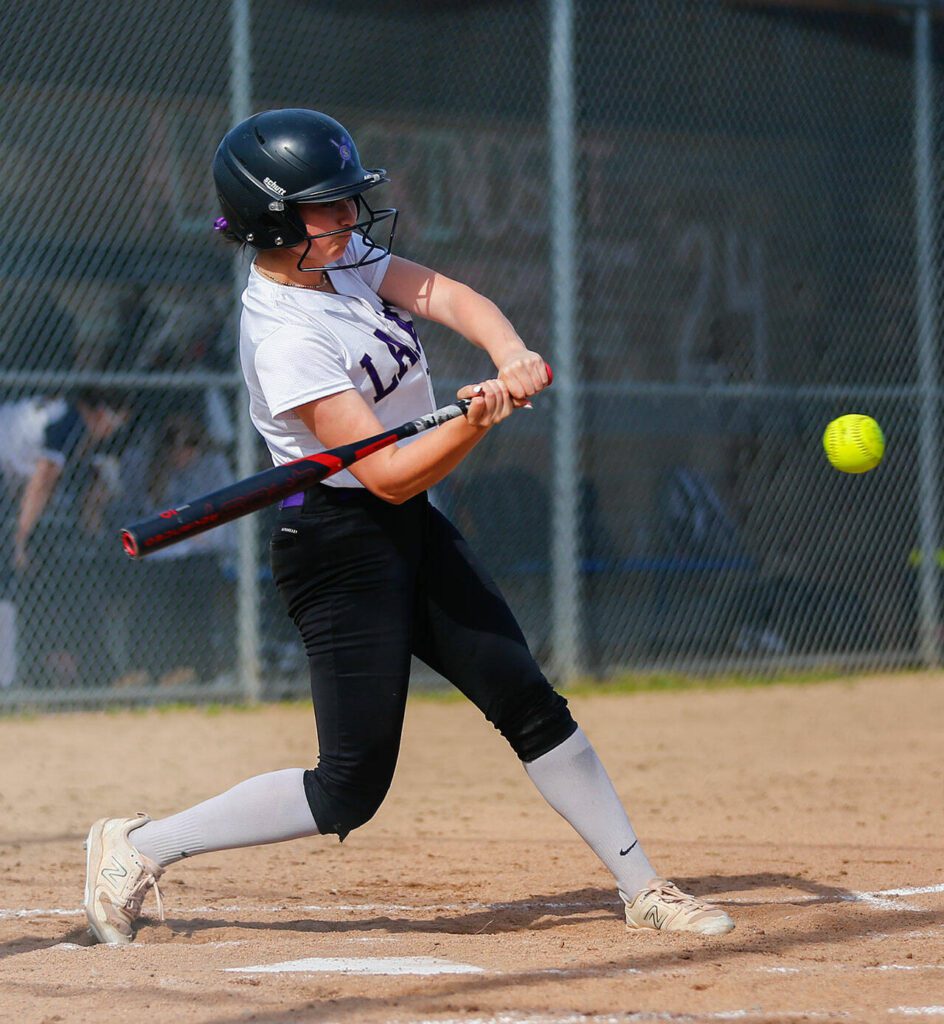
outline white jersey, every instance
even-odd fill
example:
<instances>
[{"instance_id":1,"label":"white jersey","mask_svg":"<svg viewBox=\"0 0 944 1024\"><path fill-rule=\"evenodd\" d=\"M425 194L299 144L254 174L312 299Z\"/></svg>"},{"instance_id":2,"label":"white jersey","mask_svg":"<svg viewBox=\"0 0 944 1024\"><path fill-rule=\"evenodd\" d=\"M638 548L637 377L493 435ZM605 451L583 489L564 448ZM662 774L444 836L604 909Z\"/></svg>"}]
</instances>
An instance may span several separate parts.
<instances>
[{"instance_id":1,"label":"white jersey","mask_svg":"<svg viewBox=\"0 0 944 1024\"><path fill-rule=\"evenodd\" d=\"M26 398L0 406L0 435L4 440L0 455L0 470L15 478L29 478L34 472L40 459L51 461L61 468L85 435L85 425L76 408L63 399Z\"/></svg>"},{"instance_id":2,"label":"white jersey","mask_svg":"<svg viewBox=\"0 0 944 1024\"><path fill-rule=\"evenodd\" d=\"M326 450L292 411L302 404L355 388L374 411L384 428L392 428L435 409L428 365L409 314L383 301L377 294L390 257L358 269L332 271L330 277L337 294L276 284L261 275L253 264L243 296L240 329L240 361L249 392L251 419L266 443L276 466ZM359 235L354 234L339 262L356 262L367 247ZM325 484L344 487L362 486L352 473L343 470L326 479Z\"/></svg>"}]
</instances>

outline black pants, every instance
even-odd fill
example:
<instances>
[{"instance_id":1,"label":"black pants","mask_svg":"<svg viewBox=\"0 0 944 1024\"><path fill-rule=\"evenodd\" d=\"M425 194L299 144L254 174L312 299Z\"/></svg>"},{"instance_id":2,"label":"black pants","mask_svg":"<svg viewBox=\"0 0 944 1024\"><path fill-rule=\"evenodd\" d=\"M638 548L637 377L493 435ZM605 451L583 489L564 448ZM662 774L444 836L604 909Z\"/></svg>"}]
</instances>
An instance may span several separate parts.
<instances>
[{"instance_id":1,"label":"black pants","mask_svg":"<svg viewBox=\"0 0 944 1024\"><path fill-rule=\"evenodd\" d=\"M307 493L304 507L281 510L270 545L273 574L288 611L302 636L309 661L320 753L318 768L305 773L306 791L319 832L345 835L374 816L392 780L398 752L412 655L416 655L465 694L506 737L521 760L531 761L557 746L577 729L563 698L555 692L536 665L518 625L498 589L453 526L421 495L395 507L360 489L340 489L319 485Z\"/></svg>"}]
</instances>

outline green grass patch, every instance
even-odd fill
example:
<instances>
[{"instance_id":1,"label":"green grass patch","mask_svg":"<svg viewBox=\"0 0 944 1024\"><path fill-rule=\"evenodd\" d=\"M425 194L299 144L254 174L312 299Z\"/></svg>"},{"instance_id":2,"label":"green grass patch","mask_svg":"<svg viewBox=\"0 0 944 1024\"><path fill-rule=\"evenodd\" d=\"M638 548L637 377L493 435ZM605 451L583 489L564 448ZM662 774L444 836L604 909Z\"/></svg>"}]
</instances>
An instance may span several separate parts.
<instances>
[{"instance_id":1,"label":"green grass patch","mask_svg":"<svg viewBox=\"0 0 944 1024\"><path fill-rule=\"evenodd\" d=\"M603 679L592 677L583 678L565 687L557 687L561 692L569 696L609 695L651 692L666 692L764 687L783 684L798 685L811 685L842 680L853 682L861 676L839 669L773 674L723 674L711 676L701 676L673 673L622 673ZM437 703L448 703L465 699L456 689L450 688L412 690L409 699Z\"/></svg>"},{"instance_id":2,"label":"green grass patch","mask_svg":"<svg viewBox=\"0 0 944 1024\"><path fill-rule=\"evenodd\" d=\"M777 673L729 673L705 676L668 673L621 673L605 679L582 679L567 687L562 688L563 693L576 696L699 690L714 690L738 688L761 688L776 685L808 686L839 681L851 684L874 675L877 671L865 672L851 672L847 669L818 668L809 670ZM902 669L895 671L882 670L882 675L914 675L914 669Z\"/></svg>"},{"instance_id":3,"label":"green grass patch","mask_svg":"<svg viewBox=\"0 0 944 1024\"><path fill-rule=\"evenodd\" d=\"M801 671L770 673L727 673L712 675L702 675L662 672L629 672L616 674L607 678L585 677L565 687L557 687L566 696L618 695L640 693L719 690L730 689L764 688L776 685L809 686L826 683L844 682L853 685L859 681L879 674L890 677L909 676L922 671L913 667L897 669L879 669L858 672L843 668L823 667ZM438 703L449 703L466 699L456 690L450 687L441 689L411 690L410 699Z\"/></svg>"}]
</instances>

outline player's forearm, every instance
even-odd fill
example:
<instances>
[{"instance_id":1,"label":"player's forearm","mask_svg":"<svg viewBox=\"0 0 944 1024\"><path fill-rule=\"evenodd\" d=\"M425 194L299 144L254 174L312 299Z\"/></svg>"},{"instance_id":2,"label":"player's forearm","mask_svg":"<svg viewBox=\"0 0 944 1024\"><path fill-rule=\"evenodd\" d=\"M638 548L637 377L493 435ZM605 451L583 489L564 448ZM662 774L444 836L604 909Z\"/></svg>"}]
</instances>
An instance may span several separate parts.
<instances>
[{"instance_id":1,"label":"player's forearm","mask_svg":"<svg viewBox=\"0 0 944 1024\"><path fill-rule=\"evenodd\" d=\"M27 483L22 495L15 537L16 548L20 552L24 551L33 530L48 503L60 475L59 467L47 460L41 460L35 471Z\"/></svg>"},{"instance_id":2,"label":"player's forearm","mask_svg":"<svg viewBox=\"0 0 944 1024\"><path fill-rule=\"evenodd\" d=\"M511 323L494 302L464 285L455 285L451 290L450 299L444 323L478 347L486 351L496 367L500 368L517 356L528 350Z\"/></svg>"},{"instance_id":3,"label":"player's forearm","mask_svg":"<svg viewBox=\"0 0 944 1024\"><path fill-rule=\"evenodd\" d=\"M509 321L493 302L467 285L408 260L393 256L382 284L380 294L386 300L415 314L442 324L488 352L498 369L526 351L526 347Z\"/></svg>"},{"instance_id":4,"label":"player's forearm","mask_svg":"<svg viewBox=\"0 0 944 1024\"><path fill-rule=\"evenodd\" d=\"M489 428L474 426L463 417L444 424L407 445L386 449L366 459L353 470L363 484L374 494L393 504L400 504L438 483L450 473L485 435Z\"/></svg>"}]
</instances>

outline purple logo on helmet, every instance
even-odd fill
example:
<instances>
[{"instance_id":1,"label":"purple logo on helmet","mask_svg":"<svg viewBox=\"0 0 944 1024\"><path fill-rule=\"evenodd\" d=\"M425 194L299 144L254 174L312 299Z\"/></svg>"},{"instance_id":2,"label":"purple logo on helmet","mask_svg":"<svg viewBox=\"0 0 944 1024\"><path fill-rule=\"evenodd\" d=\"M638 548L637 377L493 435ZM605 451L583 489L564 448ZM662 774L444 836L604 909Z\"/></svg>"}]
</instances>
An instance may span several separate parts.
<instances>
[{"instance_id":1,"label":"purple logo on helmet","mask_svg":"<svg viewBox=\"0 0 944 1024\"><path fill-rule=\"evenodd\" d=\"M332 144L337 147L341 160L341 169L345 168L349 162L353 161L352 144L346 137L342 137L341 141L331 140Z\"/></svg>"}]
</instances>

